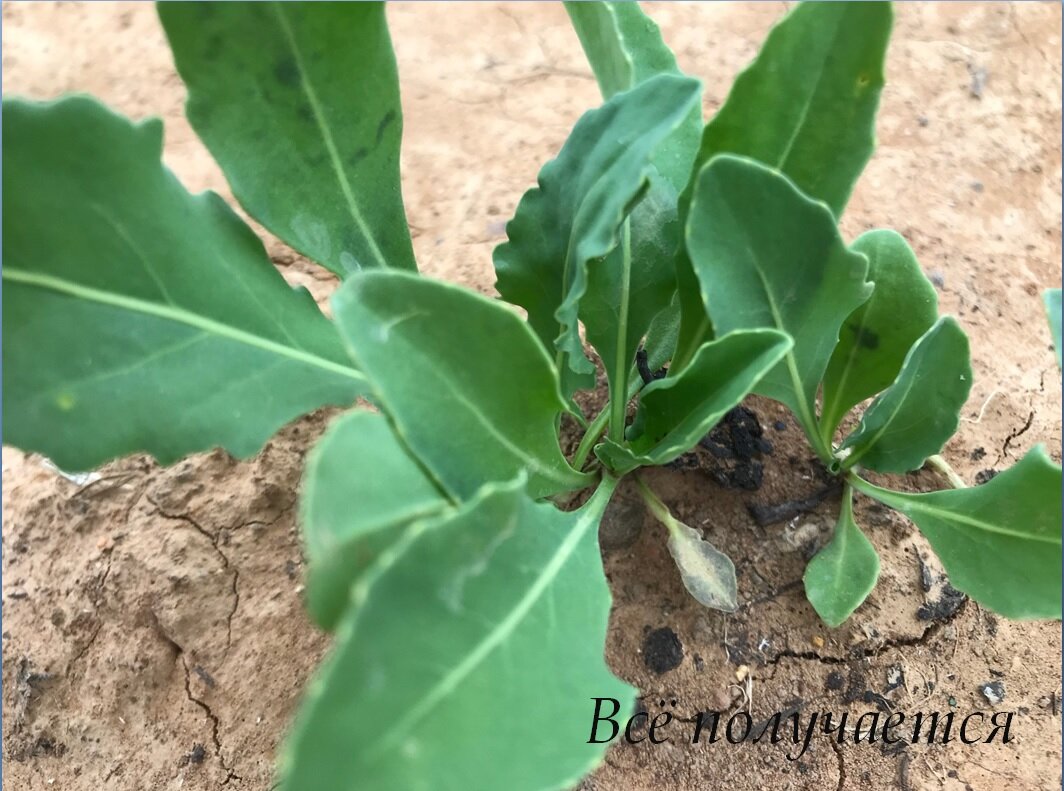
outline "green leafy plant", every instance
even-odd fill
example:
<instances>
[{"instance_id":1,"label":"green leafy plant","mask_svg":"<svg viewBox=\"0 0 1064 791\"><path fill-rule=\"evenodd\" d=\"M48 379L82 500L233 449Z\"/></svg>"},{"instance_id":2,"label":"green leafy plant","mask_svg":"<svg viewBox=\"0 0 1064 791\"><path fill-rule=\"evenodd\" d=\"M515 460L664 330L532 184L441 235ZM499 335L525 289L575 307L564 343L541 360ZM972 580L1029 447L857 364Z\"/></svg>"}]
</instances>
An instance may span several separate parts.
<instances>
[{"instance_id":1,"label":"green leafy plant","mask_svg":"<svg viewBox=\"0 0 1064 791\"><path fill-rule=\"evenodd\" d=\"M910 518L929 539L959 589L1009 618L1060 617L1061 471L1040 448L985 485L967 489L938 454L955 430L972 382L967 340L956 320L938 316L936 295L902 236L873 230L847 245L836 227L853 185L870 154L892 12L884 3L802 4L776 26L715 117L703 125L700 82L680 73L656 26L633 2L567 5L605 101L584 115L518 207L494 260L503 302L418 275L402 204L398 166L402 124L397 74L382 6L375 4L163 4L158 11L189 93L187 113L249 215L342 279L328 320L304 291L289 289L250 229L214 194L190 196L162 164L159 122L132 123L84 96L43 103L5 99L3 325L5 440L79 470L140 450L166 463L211 446L250 456L281 424L323 405L374 404L337 417L308 458L300 510L308 563L308 607L317 624L336 633L334 649L310 687L279 763L284 788L560 788L573 784L599 760L603 746L585 743L588 698L631 700L634 690L611 675L602 658L610 600L597 543L597 525L621 477L631 474L650 511L664 524L682 581L698 602L727 612L739 606L734 566L724 553L674 517L637 471L677 460L751 392L789 406L827 470L844 483L835 536L810 562L804 578L809 601L829 626L845 621L874 587L880 560L854 520L853 492L875 498ZM928 463L944 471L954 489L915 495L883 488L866 474L907 472ZM580 329L606 371L609 401L597 415L583 415L575 395L596 382ZM583 432L571 458L562 452L563 415ZM845 415L871 397L854 430L841 433Z\"/></svg>"}]
</instances>

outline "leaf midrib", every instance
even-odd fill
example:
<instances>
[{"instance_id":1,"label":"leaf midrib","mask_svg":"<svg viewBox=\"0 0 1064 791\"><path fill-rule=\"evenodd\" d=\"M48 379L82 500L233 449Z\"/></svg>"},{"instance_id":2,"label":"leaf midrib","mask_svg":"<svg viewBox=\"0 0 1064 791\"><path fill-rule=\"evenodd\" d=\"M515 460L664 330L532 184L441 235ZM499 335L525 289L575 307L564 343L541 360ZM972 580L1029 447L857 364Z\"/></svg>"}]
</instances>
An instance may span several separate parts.
<instances>
[{"instance_id":1,"label":"leaf midrib","mask_svg":"<svg viewBox=\"0 0 1064 791\"><path fill-rule=\"evenodd\" d=\"M992 524L976 518L930 505L913 498L929 495L903 495L878 487L857 477L854 487L910 517L912 512L922 513L940 520L947 525L952 527L952 523L962 524L983 531L1021 540L1037 542L1060 546L1062 542L1061 536L1045 536L1029 533L1022 533Z\"/></svg>"},{"instance_id":2,"label":"leaf midrib","mask_svg":"<svg viewBox=\"0 0 1064 791\"><path fill-rule=\"evenodd\" d=\"M328 153L331 165L352 218L362 234L381 267L388 268L388 263L360 209L343 166L330 128L325 119L320 102L308 75L302 53L281 2L275 2L271 5L288 45L300 76L300 85L306 97Z\"/></svg>"},{"instance_id":3,"label":"leaf midrib","mask_svg":"<svg viewBox=\"0 0 1064 791\"><path fill-rule=\"evenodd\" d=\"M231 340L360 382L366 382L366 377L355 369L303 350L298 349L172 305L156 303L141 299L94 288L57 277L28 271L7 264L2 270L2 279L63 294L79 299L171 321L200 330L208 334Z\"/></svg>"},{"instance_id":4,"label":"leaf midrib","mask_svg":"<svg viewBox=\"0 0 1064 791\"><path fill-rule=\"evenodd\" d=\"M490 630L465 658L439 679L415 705L373 744L366 747L364 751L367 761L372 761L384 751L393 746L445 698L455 691L462 682L502 643L512 634L536 604L574 553L588 529L598 521L604 504L602 500L608 500L612 487L603 484L585 506L581 514L540 573L506 616Z\"/></svg>"},{"instance_id":5,"label":"leaf midrib","mask_svg":"<svg viewBox=\"0 0 1064 791\"><path fill-rule=\"evenodd\" d=\"M585 476L573 470L573 476L567 476L565 472L546 465L540 459L529 454L518 444L514 442L490 420L482 414L481 408L475 403L468 399L453 379L437 367L430 364L417 344L410 342L406 348L407 355L420 357L425 362L424 367L429 370L435 370L439 379L456 403L471 415L475 422L483 427L513 456L523 462L525 468L545 478L566 486L576 485ZM402 423L397 417L397 422Z\"/></svg>"}]
</instances>

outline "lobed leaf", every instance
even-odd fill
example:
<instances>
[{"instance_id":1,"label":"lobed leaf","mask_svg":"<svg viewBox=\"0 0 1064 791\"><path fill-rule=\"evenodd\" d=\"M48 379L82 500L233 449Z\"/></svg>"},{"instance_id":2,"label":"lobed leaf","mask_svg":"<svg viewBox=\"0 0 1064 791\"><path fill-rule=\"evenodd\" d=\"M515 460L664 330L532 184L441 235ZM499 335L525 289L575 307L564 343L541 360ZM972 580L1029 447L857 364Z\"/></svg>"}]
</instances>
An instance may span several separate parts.
<instances>
[{"instance_id":1,"label":"lobed leaf","mask_svg":"<svg viewBox=\"0 0 1064 791\"><path fill-rule=\"evenodd\" d=\"M357 789L508 789L515 791L569 788L600 761L605 745L588 743L589 701L595 697L612 697L630 706L634 690L610 674L603 656L611 600L597 543L597 526L613 485L607 482L579 511L565 513L527 499L523 480L507 484L489 486L449 518L421 527L405 548L381 558L373 574L356 585L353 605L338 631L334 650L311 685L281 760L282 788L303 791Z\"/></svg>"},{"instance_id":2,"label":"lobed leaf","mask_svg":"<svg viewBox=\"0 0 1064 791\"><path fill-rule=\"evenodd\" d=\"M869 262L868 278L876 284L872 296L845 321L823 380L823 404L820 421L825 438L830 439L841 419L852 407L883 390L895 379L910 349L937 319L937 296L934 287L924 275L912 250L900 234L890 230L873 230L861 235L850 248L865 255Z\"/></svg>"},{"instance_id":3,"label":"lobed leaf","mask_svg":"<svg viewBox=\"0 0 1064 791\"><path fill-rule=\"evenodd\" d=\"M1062 485L1061 467L1050 460L1041 445L1028 452L1020 462L978 487L919 494L900 493L877 487L851 475L850 480L855 489L907 515L928 539L948 572L951 584L990 609L1010 619L1060 618L1062 593L1061 565Z\"/></svg>"},{"instance_id":4,"label":"lobed leaf","mask_svg":"<svg viewBox=\"0 0 1064 791\"><path fill-rule=\"evenodd\" d=\"M364 272L349 279L332 298L335 317L356 359L370 377L383 409L391 416L400 439L429 470L449 494L462 501L473 496L485 482L511 478L526 471L533 498L585 487L592 479L573 470L561 454L554 422L565 404L559 393L557 375L539 342L516 313L504 305L456 286L397 271Z\"/></svg>"},{"instance_id":5,"label":"lobed leaf","mask_svg":"<svg viewBox=\"0 0 1064 791\"><path fill-rule=\"evenodd\" d=\"M1062 342L1061 337L1062 314L1061 289L1057 288L1045 290L1043 297L1057 358L1058 368L1061 367Z\"/></svg>"},{"instance_id":6,"label":"lobed leaf","mask_svg":"<svg viewBox=\"0 0 1064 791\"><path fill-rule=\"evenodd\" d=\"M642 392L636 421L629 431L629 442L627 446L608 440L596 448L597 456L619 475L640 467L666 464L692 448L726 413L740 402L792 347L791 339L784 333L766 329L733 332L714 341L704 344L689 366L678 376L657 380L646 386Z\"/></svg>"},{"instance_id":7,"label":"lobed leaf","mask_svg":"<svg viewBox=\"0 0 1064 791\"><path fill-rule=\"evenodd\" d=\"M798 4L770 31L756 59L736 79L723 106L706 126L694 166L695 174L717 155L728 153L752 158L786 175L809 197L826 202L836 218L840 217L855 183L874 149L874 119L884 81L884 64L892 23L892 9L887 2L806 2ZM710 333L711 318L696 297L698 282L688 257L681 255L676 264L683 314L678 357L684 363ZM681 199L680 218L686 222L689 192Z\"/></svg>"},{"instance_id":8,"label":"lobed leaf","mask_svg":"<svg viewBox=\"0 0 1064 791\"><path fill-rule=\"evenodd\" d=\"M874 587L879 576L880 562L876 550L854 521L852 510L852 490L847 486L843 496L839 514L832 539L808 562L803 578L807 598L822 620L830 627L839 627L862 604Z\"/></svg>"},{"instance_id":9,"label":"lobed leaf","mask_svg":"<svg viewBox=\"0 0 1064 791\"><path fill-rule=\"evenodd\" d=\"M187 115L191 124L221 166L237 198L249 214L290 245L341 276L364 269L387 267L417 269L404 211L399 174L402 121L397 70L382 3L164 2L157 6L180 75L188 88Z\"/></svg>"},{"instance_id":10,"label":"lobed leaf","mask_svg":"<svg viewBox=\"0 0 1064 791\"><path fill-rule=\"evenodd\" d=\"M584 355L578 329L578 310L588 288L588 266L608 256L618 245L621 225L635 203L645 194L652 171L650 156L697 104L700 88L696 81L672 75L659 75L615 97L580 118L558 156L541 169L538 186L525 194L507 228L509 240L495 249L494 261L498 279L496 287L505 300L526 308L529 322L547 350L556 357L564 397L569 398L575 389L592 386L594 368ZM654 282L668 282L670 261L646 273L622 260L619 265L623 271ZM595 291L609 291L609 282L625 276L615 271L604 283L597 282ZM617 328L619 321L613 316L603 333Z\"/></svg>"},{"instance_id":11,"label":"lobed leaf","mask_svg":"<svg viewBox=\"0 0 1064 791\"><path fill-rule=\"evenodd\" d=\"M307 589L308 609L321 628L333 629L347 608L351 587L384 551L400 540L413 521L447 512L451 505L404 447L382 414L354 410L335 420L309 454L303 477L303 489L300 499L300 518L308 563Z\"/></svg>"},{"instance_id":12,"label":"lobed leaf","mask_svg":"<svg viewBox=\"0 0 1064 791\"><path fill-rule=\"evenodd\" d=\"M874 401L864 413L856 430L843 443L840 449L851 451L842 464L845 469L858 463L874 471L900 473L921 468L928 456L938 453L958 427L960 411L967 399L971 388L972 374L967 336L953 317L943 317L936 322L911 349L895 382Z\"/></svg>"},{"instance_id":13,"label":"lobed leaf","mask_svg":"<svg viewBox=\"0 0 1064 791\"><path fill-rule=\"evenodd\" d=\"M291 289L269 261L257 236L213 193L191 196L161 163L162 125L156 119L136 125L85 96L44 103L5 99L3 106L4 141L3 392L6 442L48 455L62 468L79 471L132 452L148 452L165 464L193 452L220 446L238 457L252 456L283 423L326 404L347 405L366 389L365 378L352 365L334 328L305 291Z\"/></svg>"},{"instance_id":14,"label":"lobed leaf","mask_svg":"<svg viewBox=\"0 0 1064 791\"><path fill-rule=\"evenodd\" d=\"M838 339L840 327L854 309L868 298L873 286L865 281L867 258L845 248L828 207L803 195L784 175L752 160L721 154L699 173L687 225L687 248L701 284L702 299L719 335L739 329L774 328L789 334L795 342L783 360L761 379L754 391L775 399L790 407L811 437L817 433L813 409L817 389Z\"/></svg>"}]
</instances>

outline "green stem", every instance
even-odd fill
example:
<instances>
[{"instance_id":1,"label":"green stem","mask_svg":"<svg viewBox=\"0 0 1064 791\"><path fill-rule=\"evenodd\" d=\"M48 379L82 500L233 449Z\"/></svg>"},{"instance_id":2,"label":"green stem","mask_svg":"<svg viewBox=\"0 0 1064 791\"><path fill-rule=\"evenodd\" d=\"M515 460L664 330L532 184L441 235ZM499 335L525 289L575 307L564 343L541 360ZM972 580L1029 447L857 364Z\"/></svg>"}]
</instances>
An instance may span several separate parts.
<instances>
[{"instance_id":1,"label":"green stem","mask_svg":"<svg viewBox=\"0 0 1064 791\"><path fill-rule=\"evenodd\" d=\"M579 471L587 459L595 443L602 435L610 417L612 400L610 401L590 424L586 425L586 431L573 457L572 466ZM630 402L640 391L644 384L639 375L636 367L632 365L628 375L628 391L626 395L625 403Z\"/></svg>"},{"instance_id":2,"label":"green stem","mask_svg":"<svg viewBox=\"0 0 1064 791\"><path fill-rule=\"evenodd\" d=\"M834 435L837 425L831 425L836 422L826 411L826 407L822 409L818 424L818 435L823 443L828 449L832 449Z\"/></svg>"},{"instance_id":3,"label":"green stem","mask_svg":"<svg viewBox=\"0 0 1064 791\"><path fill-rule=\"evenodd\" d=\"M666 526L671 535L678 531L678 523L665 504L638 476L635 479L638 491L649 509L656 519Z\"/></svg>"},{"instance_id":4,"label":"green stem","mask_svg":"<svg viewBox=\"0 0 1064 791\"><path fill-rule=\"evenodd\" d=\"M600 516L604 511L620 479L607 473L604 473L598 486L593 494L584 507L590 511L596 513Z\"/></svg>"},{"instance_id":5,"label":"green stem","mask_svg":"<svg viewBox=\"0 0 1064 791\"><path fill-rule=\"evenodd\" d=\"M844 480L852 489L892 507L890 500L891 491L876 486L866 481L851 470L844 474Z\"/></svg>"},{"instance_id":6,"label":"green stem","mask_svg":"<svg viewBox=\"0 0 1064 791\"><path fill-rule=\"evenodd\" d=\"M795 414L806 435L808 440L822 462L830 467L835 460L830 442L824 440L809 405L800 397L801 410Z\"/></svg>"},{"instance_id":7,"label":"green stem","mask_svg":"<svg viewBox=\"0 0 1064 791\"><path fill-rule=\"evenodd\" d=\"M927 463L934 467L944 475L954 489L963 489L968 487L964 481L945 460L941 455L936 454L927 458Z\"/></svg>"},{"instance_id":8,"label":"green stem","mask_svg":"<svg viewBox=\"0 0 1064 791\"><path fill-rule=\"evenodd\" d=\"M621 443L624 439L627 399L619 397L628 392L627 377L629 360L625 359L627 348L627 330L631 269L631 242L630 219L625 219L622 229L622 263L617 332L615 371L614 381L610 383L610 398L611 416L609 430L609 436L614 442Z\"/></svg>"},{"instance_id":9,"label":"green stem","mask_svg":"<svg viewBox=\"0 0 1064 791\"><path fill-rule=\"evenodd\" d=\"M581 471L594 445L601 436L605 429L610 415L608 404L596 417L588 427L579 444L573 458L572 465L577 471Z\"/></svg>"}]
</instances>

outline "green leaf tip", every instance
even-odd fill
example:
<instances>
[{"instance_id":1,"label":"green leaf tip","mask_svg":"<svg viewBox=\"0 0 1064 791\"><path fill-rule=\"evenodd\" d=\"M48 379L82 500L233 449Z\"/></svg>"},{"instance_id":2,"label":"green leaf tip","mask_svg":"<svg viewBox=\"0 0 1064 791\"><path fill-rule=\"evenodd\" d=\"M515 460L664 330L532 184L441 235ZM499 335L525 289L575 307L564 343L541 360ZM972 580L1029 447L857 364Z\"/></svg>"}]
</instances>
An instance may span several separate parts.
<instances>
[{"instance_id":1,"label":"green leaf tip","mask_svg":"<svg viewBox=\"0 0 1064 791\"><path fill-rule=\"evenodd\" d=\"M840 626L862 604L874 587L879 576L880 562L876 550L857 525L853 517L851 488L846 487L832 538L808 563L803 578L807 598L825 624L833 628Z\"/></svg>"}]
</instances>

